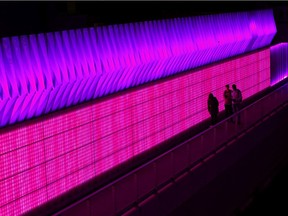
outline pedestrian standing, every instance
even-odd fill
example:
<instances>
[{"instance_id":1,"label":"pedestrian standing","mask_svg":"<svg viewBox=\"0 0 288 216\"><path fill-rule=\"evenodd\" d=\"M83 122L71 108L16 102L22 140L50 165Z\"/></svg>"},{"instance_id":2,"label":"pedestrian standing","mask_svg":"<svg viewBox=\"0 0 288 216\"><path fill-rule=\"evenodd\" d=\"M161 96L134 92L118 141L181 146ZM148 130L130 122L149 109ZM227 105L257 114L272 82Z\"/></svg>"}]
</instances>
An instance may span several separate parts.
<instances>
[{"instance_id":1,"label":"pedestrian standing","mask_svg":"<svg viewBox=\"0 0 288 216\"><path fill-rule=\"evenodd\" d=\"M211 119L211 125L215 125L217 123L218 119L219 107L219 103L216 97L211 93L210 93L208 97L208 112L210 113Z\"/></svg>"},{"instance_id":2,"label":"pedestrian standing","mask_svg":"<svg viewBox=\"0 0 288 216\"><path fill-rule=\"evenodd\" d=\"M225 116L228 117L232 115L233 114L232 101L232 89L231 91L230 87L228 83L225 87L227 88L225 89L223 94L224 100ZM232 119L232 118L228 120L230 121L234 120Z\"/></svg>"},{"instance_id":3,"label":"pedestrian standing","mask_svg":"<svg viewBox=\"0 0 288 216\"><path fill-rule=\"evenodd\" d=\"M233 111L234 113L238 113L236 117L236 120L239 125L241 123L241 119L240 114L239 112L241 108L242 98L242 92L237 88L236 84L233 84L232 87L232 99Z\"/></svg>"}]
</instances>

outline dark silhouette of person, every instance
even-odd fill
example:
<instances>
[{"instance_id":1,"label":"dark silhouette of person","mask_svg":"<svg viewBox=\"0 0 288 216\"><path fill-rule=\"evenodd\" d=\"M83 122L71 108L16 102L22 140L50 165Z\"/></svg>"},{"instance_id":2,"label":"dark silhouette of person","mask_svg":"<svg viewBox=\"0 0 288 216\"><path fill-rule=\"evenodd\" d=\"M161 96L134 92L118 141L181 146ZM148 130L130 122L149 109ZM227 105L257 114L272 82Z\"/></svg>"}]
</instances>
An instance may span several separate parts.
<instances>
[{"instance_id":1,"label":"dark silhouette of person","mask_svg":"<svg viewBox=\"0 0 288 216\"><path fill-rule=\"evenodd\" d=\"M232 87L232 98L233 108L233 112L235 113L239 112L241 108L242 98L242 92L237 88L236 84L233 84ZM237 123L240 124L240 120L241 120L240 114L237 114L236 119Z\"/></svg>"},{"instance_id":2,"label":"dark silhouette of person","mask_svg":"<svg viewBox=\"0 0 288 216\"><path fill-rule=\"evenodd\" d=\"M211 93L210 93L208 97L208 112L210 113L211 119L211 125L215 125L217 123L218 119L219 107L219 103L216 97Z\"/></svg>"},{"instance_id":3,"label":"dark silhouette of person","mask_svg":"<svg viewBox=\"0 0 288 216\"><path fill-rule=\"evenodd\" d=\"M229 87L229 85L228 83L225 87L227 88L224 91L223 95L224 99L225 115L227 117L231 116L233 114L232 101L232 91ZM231 121L233 121L232 117L230 120Z\"/></svg>"}]
</instances>

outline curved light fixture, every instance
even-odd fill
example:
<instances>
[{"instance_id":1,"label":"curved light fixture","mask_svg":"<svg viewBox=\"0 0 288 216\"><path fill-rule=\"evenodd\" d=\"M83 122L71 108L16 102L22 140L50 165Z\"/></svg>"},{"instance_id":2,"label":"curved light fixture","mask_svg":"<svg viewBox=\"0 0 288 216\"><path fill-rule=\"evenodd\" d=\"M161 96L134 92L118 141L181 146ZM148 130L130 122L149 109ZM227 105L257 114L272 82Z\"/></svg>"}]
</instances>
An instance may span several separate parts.
<instances>
[{"instance_id":1,"label":"curved light fixture","mask_svg":"<svg viewBox=\"0 0 288 216\"><path fill-rule=\"evenodd\" d=\"M44 114L86 101L97 98L175 74L194 68L247 52L269 45L276 33L276 28L272 10L264 10L260 11L233 13L151 21L72 30L34 35L26 35L0 39L0 127Z\"/></svg>"}]
</instances>

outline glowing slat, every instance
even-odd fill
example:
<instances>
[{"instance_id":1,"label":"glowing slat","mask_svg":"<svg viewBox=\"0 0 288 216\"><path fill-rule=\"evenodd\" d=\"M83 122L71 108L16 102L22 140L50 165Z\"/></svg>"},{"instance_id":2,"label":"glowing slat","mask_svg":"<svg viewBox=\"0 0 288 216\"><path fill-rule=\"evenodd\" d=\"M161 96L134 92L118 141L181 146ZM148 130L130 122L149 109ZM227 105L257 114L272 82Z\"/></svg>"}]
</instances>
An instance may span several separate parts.
<instances>
[{"instance_id":1,"label":"glowing slat","mask_svg":"<svg viewBox=\"0 0 288 216\"><path fill-rule=\"evenodd\" d=\"M274 85L288 77L288 43L282 43L271 47L270 49L271 53L271 85ZM266 62L263 62L262 65L264 66Z\"/></svg>"}]
</instances>

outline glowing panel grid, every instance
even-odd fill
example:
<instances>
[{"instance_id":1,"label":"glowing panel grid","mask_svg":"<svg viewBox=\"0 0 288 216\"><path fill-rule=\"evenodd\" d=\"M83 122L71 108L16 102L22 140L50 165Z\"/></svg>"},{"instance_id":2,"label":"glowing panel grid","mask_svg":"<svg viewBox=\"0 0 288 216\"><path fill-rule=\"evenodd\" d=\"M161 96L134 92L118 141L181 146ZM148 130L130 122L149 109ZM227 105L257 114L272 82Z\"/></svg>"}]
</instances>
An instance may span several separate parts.
<instances>
[{"instance_id":1,"label":"glowing panel grid","mask_svg":"<svg viewBox=\"0 0 288 216\"><path fill-rule=\"evenodd\" d=\"M269 86L270 82L270 48L261 51L203 69L180 75L168 80L159 82L152 86L137 88L112 98L93 103L89 106L81 106L60 116L56 115L41 117L29 124L22 123L11 128L13 129L4 128L0 129L0 191L1 195L0 204L0 215L18 215L57 197L73 188L139 154L185 130L209 117L207 110L207 97L210 92L214 93L220 101L220 111L224 108L222 96L225 84L235 83L242 90L244 99Z\"/></svg>"},{"instance_id":2,"label":"glowing panel grid","mask_svg":"<svg viewBox=\"0 0 288 216\"><path fill-rule=\"evenodd\" d=\"M288 77L288 43L281 43L274 46L270 47L271 53L270 58L271 56L271 85L274 85Z\"/></svg>"},{"instance_id":3,"label":"glowing panel grid","mask_svg":"<svg viewBox=\"0 0 288 216\"><path fill-rule=\"evenodd\" d=\"M19 37L1 38L0 44L0 127L34 117L89 100L97 98L154 80L172 75L190 69L269 45L276 33L272 9L251 12L231 13L165 20L151 21L72 30L34 35L24 35Z\"/></svg>"}]
</instances>

